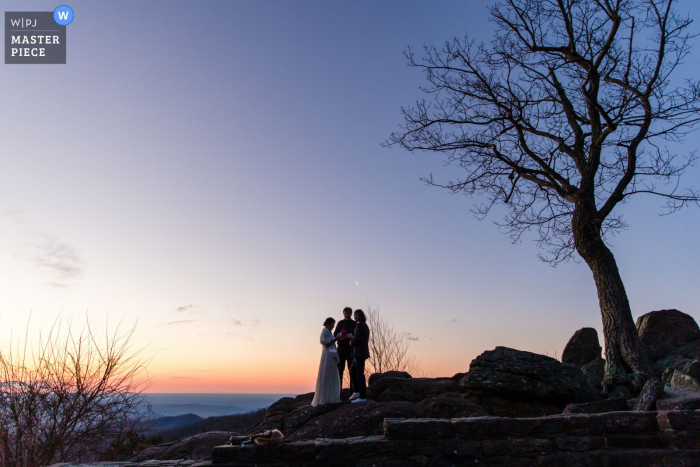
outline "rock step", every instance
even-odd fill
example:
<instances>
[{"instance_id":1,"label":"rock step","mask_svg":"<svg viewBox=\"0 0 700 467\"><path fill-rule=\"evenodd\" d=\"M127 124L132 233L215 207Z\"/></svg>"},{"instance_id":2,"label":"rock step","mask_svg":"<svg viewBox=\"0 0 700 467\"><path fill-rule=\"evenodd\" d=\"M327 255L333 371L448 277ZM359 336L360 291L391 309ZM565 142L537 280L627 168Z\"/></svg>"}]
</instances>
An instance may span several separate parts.
<instances>
[{"instance_id":1,"label":"rock step","mask_svg":"<svg viewBox=\"0 0 700 467\"><path fill-rule=\"evenodd\" d=\"M700 411L671 411L667 412L617 412L601 414L585 414L521 419L490 417L459 419L386 419L385 435L342 439L322 439L288 442L268 451L258 446L220 446L213 449L212 466L313 466L332 465L341 467L378 466L434 466L443 465L530 466L540 465L595 466L700 466Z\"/></svg>"}]
</instances>

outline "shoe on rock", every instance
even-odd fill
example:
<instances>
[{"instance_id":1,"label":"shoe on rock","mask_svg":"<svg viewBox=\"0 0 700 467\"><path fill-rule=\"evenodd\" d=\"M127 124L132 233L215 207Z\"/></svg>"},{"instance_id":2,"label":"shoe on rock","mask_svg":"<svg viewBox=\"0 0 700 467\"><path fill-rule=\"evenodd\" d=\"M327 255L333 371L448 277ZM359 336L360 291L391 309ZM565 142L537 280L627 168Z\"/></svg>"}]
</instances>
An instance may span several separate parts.
<instances>
[{"instance_id":1,"label":"shoe on rock","mask_svg":"<svg viewBox=\"0 0 700 467\"><path fill-rule=\"evenodd\" d=\"M360 396L359 392L354 392L349 398L350 401L352 401L360 397Z\"/></svg>"},{"instance_id":2,"label":"shoe on rock","mask_svg":"<svg viewBox=\"0 0 700 467\"><path fill-rule=\"evenodd\" d=\"M357 398L353 400L350 402L352 403L366 402L366 399Z\"/></svg>"}]
</instances>

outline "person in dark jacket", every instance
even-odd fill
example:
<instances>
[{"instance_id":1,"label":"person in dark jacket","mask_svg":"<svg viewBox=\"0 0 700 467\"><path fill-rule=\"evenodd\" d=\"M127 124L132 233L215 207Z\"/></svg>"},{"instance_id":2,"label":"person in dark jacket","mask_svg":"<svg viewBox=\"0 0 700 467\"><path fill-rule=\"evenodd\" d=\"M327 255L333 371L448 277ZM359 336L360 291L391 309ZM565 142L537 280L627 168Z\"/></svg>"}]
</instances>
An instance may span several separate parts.
<instances>
[{"instance_id":1,"label":"person in dark jacket","mask_svg":"<svg viewBox=\"0 0 700 467\"><path fill-rule=\"evenodd\" d=\"M350 369L350 374L353 381L355 391L350 398L353 403L366 401L366 392L367 390L365 376L365 362L370 356L369 349L369 345L370 330L366 323L366 318L364 312L360 309L354 311L354 318L356 322L356 326L354 335L351 339L350 345L353 350L353 360Z\"/></svg>"},{"instance_id":2,"label":"person in dark jacket","mask_svg":"<svg viewBox=\"0 0 700 467\"><path fill-rule=\"evenodd\" d=\"M352 350L349 339L342 340L338 340L337 347L339 359L338 368L342 389L343 376L347 361L348 373L350 370L350 366L352 362L352 358L351 356ZM342 335L342 331L345 330L346 335L354 335L356 323L351 317L353 312L350 307L346 307L343 311L344 319L338 322L333 333L334 337L338 338ZM354 385L350 377L350 388L353 393L354 391Z\"/></svg>"}]
</instances>

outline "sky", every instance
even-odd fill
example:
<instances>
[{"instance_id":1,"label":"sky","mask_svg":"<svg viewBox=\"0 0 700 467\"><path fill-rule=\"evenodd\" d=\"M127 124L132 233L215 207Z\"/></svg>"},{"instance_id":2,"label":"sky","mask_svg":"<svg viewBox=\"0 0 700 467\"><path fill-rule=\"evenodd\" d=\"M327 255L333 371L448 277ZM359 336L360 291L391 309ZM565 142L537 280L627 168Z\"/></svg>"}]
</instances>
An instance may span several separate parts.
<instances>
[{"instance_id":1,"label":"sky","mask_svg":"<svg viewBox=\"0 0 700 467\"><path fill-rule=\"evenodd\" d=\"M0 75L0 304L0 343L5 347L28 329L33 343L58 319L124 330L136 325L135 343L150 357L151 392L303 393L314 389L321 349L318 340L325 317L342 318L342 308L376 306L400 333L406 333L425 376L447 376L467 371L473 357L500 345L559 357L570 336L583 326L603 331L593 278L585 263L570 262L554 268L538 260L533 236L514 244L494 224L505 212L499 209L480 222L470 211L479 200L425 186L419 177L460 175L437 155L409 152L380 145L402 123L401 108L423 98L424 75L407 65L403 52L468 34L479 41L489 41L494 30L483 1L258 1L148 2L70 1L76 17L67 28L67 65L3 65ZM636 317L653 310L676 308L700 320L698 272L700 211L695 207L662 218L658 199L638 198L621 207L631 227L610 241ZM53 11L57 3L4 1L4 11ZM689 74L699 66L699 43L679 73ZM690 151L700 140L692 134L682 148ZM700 173L696 167L686 177L697 186ZM700 8L686 3L696 18Z\"/></svg>"}]
</instances>

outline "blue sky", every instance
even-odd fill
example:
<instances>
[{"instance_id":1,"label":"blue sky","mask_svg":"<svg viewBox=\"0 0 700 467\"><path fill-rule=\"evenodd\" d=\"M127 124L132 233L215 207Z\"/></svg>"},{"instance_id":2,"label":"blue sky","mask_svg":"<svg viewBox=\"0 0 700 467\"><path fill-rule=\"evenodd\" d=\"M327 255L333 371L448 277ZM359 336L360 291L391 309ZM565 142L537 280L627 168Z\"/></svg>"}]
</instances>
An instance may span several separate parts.
<instances>
[{"instance_id":1,"label":"blue sky","mask_svg":"<svg viewBox=\"0 0 700 467\"><path fill-rule=\"evenodd\" d=\"M341 316L342 307L375 303L400 331L412 334L412 348L427 375L441 376L466 371L475 355L499 345L558 356L572 333L583 326L602 327L592 275L584 264L569 263L553 268L539 261L532 236L515 245L495 226L499 211L480 222L469 211L476 200L425 186L418 179L433 172L437 178L458 174L437 156L380 147L401 122L400 108L421 99L422 74L407 66L403 52L466 34L487 42L493 29L482 1L297 2L96 2L74 1L75 21L68 26L67 65L3 65L0 126L0 340L6 342L24 328L31 311L31 330L46 329L59 315L79 321L88 314L94 323L138 322L138 341L154 354L150 369L156 392L305 392L313 389L319 356L318 334L326 316ZM622 207L631 228L611 241L636 316L658 309L677 308L700 320L697 265L700 254L697 239L700 211L696 208L659 218L661 200L640 198ZM4 11L53 11L55 3L6 1ZM698 69L697 49L680 73ZM694 134L683 147L691 150L699 140ZM696 168L687 180L699 180Z\"/></svg>"}]
</instances>

